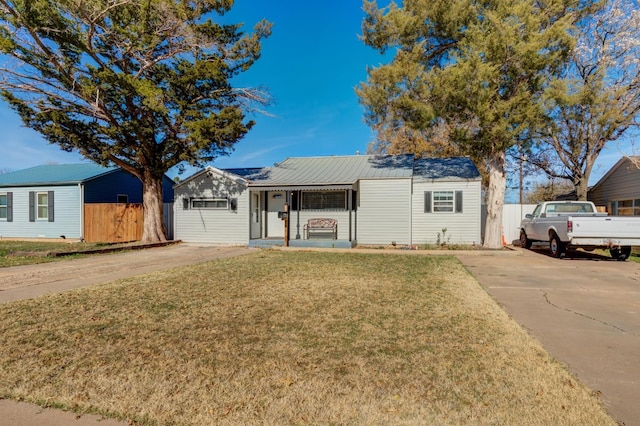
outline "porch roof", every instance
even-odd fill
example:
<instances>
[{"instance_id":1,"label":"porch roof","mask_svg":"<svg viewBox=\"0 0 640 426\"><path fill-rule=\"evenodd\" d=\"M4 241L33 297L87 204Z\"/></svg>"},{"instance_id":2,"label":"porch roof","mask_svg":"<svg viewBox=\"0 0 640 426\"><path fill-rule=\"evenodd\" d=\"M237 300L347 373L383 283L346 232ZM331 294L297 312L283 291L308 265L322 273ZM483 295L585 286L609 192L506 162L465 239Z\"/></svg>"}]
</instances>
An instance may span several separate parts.
<instances>
[{"instance_id":1,"label":"porch roof","mask_svg":"<svg viewBox=\"0 0 640 426\"><path fill-rule=\"evenodd\" d=\"M268 188L284 190L297 190L350 189L359 179L411 178L413 173L413 155L385 156L364 156L334 156L322 157L288 158L281 163L277 163L272 167L261 169L254 173L245 175L250 187L264 190Z\"/></svg>"},{"instance_id":2,"label":"porch roof","mask_svg":"<svg viewBox=\"0 0 640 426\"><path fill-rule=\"evenodd\" d=\"M290 185L268 186L250 186L251 191L316 191L338 190L342 190L355 189L353 184L349 184L345 185Z\"/></svg>"}]
</instances>

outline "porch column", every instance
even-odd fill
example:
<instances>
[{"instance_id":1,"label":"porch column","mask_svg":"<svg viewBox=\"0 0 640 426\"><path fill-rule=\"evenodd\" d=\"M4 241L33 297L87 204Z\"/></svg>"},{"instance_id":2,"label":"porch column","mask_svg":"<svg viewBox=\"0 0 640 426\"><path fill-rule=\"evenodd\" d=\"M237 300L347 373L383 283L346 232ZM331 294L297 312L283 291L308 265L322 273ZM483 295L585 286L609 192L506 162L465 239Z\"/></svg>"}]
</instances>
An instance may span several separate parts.
<instances>
[{"instance_id":1,"label":"porch column","mask_svg":"<svg viewBox=\"0 0 640 426\"><path fill-rule=\"evenodd\" d=\"M349 214L349 240L351 243L352 239L352 214L353 202L352 204L353 196L353 191L354 190L350 189L347 192L347 202Z\"/></svg>"},{"instance_id":2,"label":"porch column","mask_svg":"<svg viewBox=\"0 0 640 426\"><path fill-rule=\"evenodd\" d=\"M263 222L264 226L262 238L266 238L268 234L268 192L266 191L262 192L261 190L261 196L264 200L264 207Z\"/></svg>"},{"instance_id":3,"label":"porch column","mask_svg":"<svg viewBox=\"0 0 640 426\"><path fill-rule=\"evenodd\" d=\"M297 197L297 207L296 211L297 219L297 226L296 239L300 239L301 238L300 231L300 219L301 199L301 191L297 191L294 196Z\"/></svg>"}]
</instances>

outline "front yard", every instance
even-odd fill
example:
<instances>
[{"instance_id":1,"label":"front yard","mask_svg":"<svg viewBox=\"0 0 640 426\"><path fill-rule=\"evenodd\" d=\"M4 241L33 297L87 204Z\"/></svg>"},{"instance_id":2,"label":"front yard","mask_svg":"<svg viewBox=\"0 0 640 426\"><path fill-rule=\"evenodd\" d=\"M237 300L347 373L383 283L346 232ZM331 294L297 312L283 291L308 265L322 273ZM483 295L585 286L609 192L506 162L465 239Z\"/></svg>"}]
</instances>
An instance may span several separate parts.
<instances>
[{"instance_id":1,"label":"front yard","mask_svg":"<svg viewBox=\"0 0 640 426\"><path fill-rule=\"evenodd\" d=\"M601 407L596 397L557 363L495 304L454 258L373 254L261 251L252 255L156 273L69 293L0 305L0 396L131 420L136 424L259 424L407 424L493 424L568 425L581 424L616 425Z\"/></svg>"},{"instance_id":2,"label":"front yard","mask_svg":"<svg viewBox=\"0 0 640 426\"><path fill-rule=\"evenodd\" d=\"M67 259L70 257L80 257L96 251L124 249L137 243L119 243L115 244L105 243L68 242L58 241L53 242L49 241L17 240L0 240L0 268L5 267L29 265L57 261Z\"/></svg>"}]
</instances>

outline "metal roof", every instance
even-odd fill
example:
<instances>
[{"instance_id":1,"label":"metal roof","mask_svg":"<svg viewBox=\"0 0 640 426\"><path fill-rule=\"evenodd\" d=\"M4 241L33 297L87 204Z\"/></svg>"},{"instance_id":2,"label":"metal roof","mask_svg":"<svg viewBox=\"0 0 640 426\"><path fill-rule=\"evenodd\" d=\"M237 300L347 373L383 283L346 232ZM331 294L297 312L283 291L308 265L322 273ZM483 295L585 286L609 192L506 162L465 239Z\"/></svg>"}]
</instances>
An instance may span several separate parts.
<instances>
[{"instance_id":1,"label":"metal roof","mask_svg":"<svg viewBox=\"0 0 640 426\"><path fill-rule=\"evenodd\" d=\"M320 157L288 158L272 167L262 169L257 172L245 176L252 187L261 186L297 186L320 185L351 185L361 179L406 178L411 178L413 171L413 155L385 156L364 156L336 156Z\"/></svg>"},{"instance_id":2,"label":"metal roof","mask_svg":"<svg viewBox=\"0 0 640 426\"><path fill-rule=\"evenodd\" d=\"M428 158L416 159L414 162L413 172L414 180L438 180L442 179L453 180L480 180L480 173L469 157L450 157L448 158Z\"/></svg>"},{"instance_id":3,"label":"metal roof","mask_svg":"<svg viewBox=\"0 0 640 426\"><path fill-rule=\"evenodd\" d=\"M234 174L238 176L245 177L254 174L258 173L264 168L226 168L224 169L219 169L223 171Z\"/></svg>"},{"instance_id":4,"label":"metal roof","mask_svg":"<svg viewBox=\"0 0 640 426\"><path fill-rule=\"evenodd\" d=\"M114 171L118 169L117 167L104 167L94 163L79 163L77 164L67 164L43 165L4 174L0 174L0 187L21 186L55 185L62 184L77 184Z\"/></svg>"}]
</instances>

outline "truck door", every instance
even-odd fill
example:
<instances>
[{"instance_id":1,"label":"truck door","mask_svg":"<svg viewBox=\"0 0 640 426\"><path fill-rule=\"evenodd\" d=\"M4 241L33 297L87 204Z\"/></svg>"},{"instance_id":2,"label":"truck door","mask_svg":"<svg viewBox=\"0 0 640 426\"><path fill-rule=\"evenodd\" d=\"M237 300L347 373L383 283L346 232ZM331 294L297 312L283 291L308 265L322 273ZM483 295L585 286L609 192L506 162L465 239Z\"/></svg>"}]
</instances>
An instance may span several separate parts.
<instances>
[{"instance_id":1,"label":"truck door","mask_svg":"<svg viewBox=\"0 0 640 426\"><path fill-rule=\"evenodd\" d=\"M543 205L537 205L532 215L533 216L528 225L525 231L529 239L541 239L540 233L540 229L541 225L539 222L542 206Z\"/></svg>"}]
</instances>

